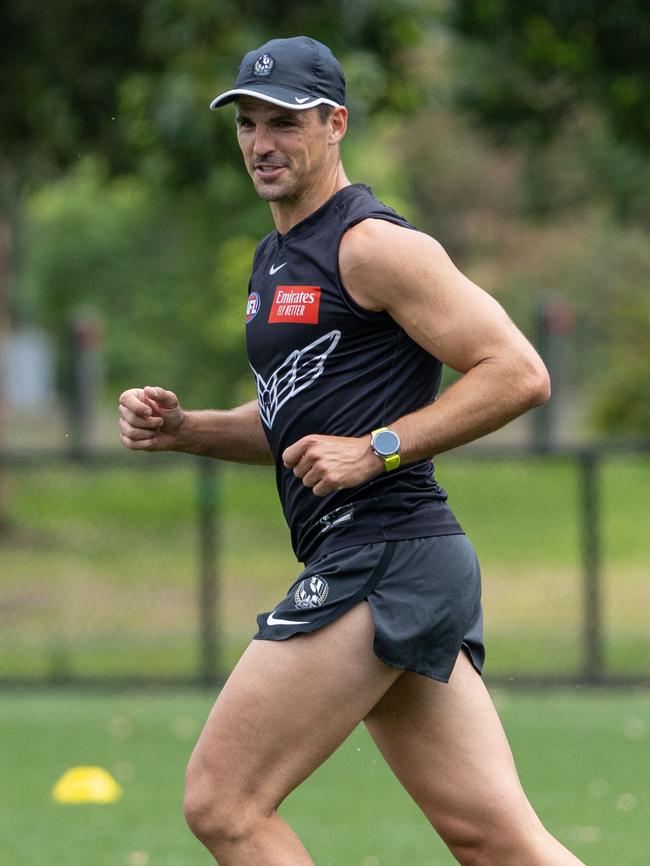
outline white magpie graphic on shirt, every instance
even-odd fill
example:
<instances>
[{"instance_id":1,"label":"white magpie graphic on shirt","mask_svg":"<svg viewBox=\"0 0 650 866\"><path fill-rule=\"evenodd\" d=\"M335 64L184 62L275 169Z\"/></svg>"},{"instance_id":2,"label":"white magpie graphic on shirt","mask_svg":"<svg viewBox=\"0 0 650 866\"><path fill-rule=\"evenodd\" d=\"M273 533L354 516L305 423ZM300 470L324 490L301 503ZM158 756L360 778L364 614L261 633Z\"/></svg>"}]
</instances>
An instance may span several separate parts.
<instances>
[{"instance_id":1,"label":"white magpie graphic on shirt","mask_svg":"<svg viewBox=\"0 0 650 866\"><path fill-rule=\"evenodd\" d=\"M251 366L256 382L260 415L264 424L270 429L280 408L290 399L314 383L323 374L325 362L340 340L341 334L340 330L334 330L299 350L294 350L266 380Z\"/></svg>"}]
</instances>

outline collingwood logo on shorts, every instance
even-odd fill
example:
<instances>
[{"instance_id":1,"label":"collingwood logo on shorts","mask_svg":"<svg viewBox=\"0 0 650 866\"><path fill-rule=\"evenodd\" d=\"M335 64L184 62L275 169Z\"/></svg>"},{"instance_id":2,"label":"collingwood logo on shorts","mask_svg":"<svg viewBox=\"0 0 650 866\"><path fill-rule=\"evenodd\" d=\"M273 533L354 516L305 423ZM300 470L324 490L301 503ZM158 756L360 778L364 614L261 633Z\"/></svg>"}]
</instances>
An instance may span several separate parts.
<instances>
[{"instance_id":1,"label":"collingwood logo on shorts","mask_svg":"<svg viewBox=\"0 0 650 866\"><path fill-rule=\"evenodd\" d=\"M309 609L319 607L326 601L329 593L329 586L326 580L318 575L315 575L310 578L303 579L298 586L294 595L294 602L297 609Z\"/></svg>"},{"instance_id":2,"label":"collingwood logo on shorts","mask_svg":"<svg viewBox=\"0 0 650 866\"><path fill-rule=\"evenodd\" d=\"M314 383L323 374L325 362L340 340L341 332L334 330L311 343L302 349L293 351L272 373L267 381L251 366L256 382L260 415L264 424L270 429L280 408L291 398Z\"/></svg>"}]
</instances>

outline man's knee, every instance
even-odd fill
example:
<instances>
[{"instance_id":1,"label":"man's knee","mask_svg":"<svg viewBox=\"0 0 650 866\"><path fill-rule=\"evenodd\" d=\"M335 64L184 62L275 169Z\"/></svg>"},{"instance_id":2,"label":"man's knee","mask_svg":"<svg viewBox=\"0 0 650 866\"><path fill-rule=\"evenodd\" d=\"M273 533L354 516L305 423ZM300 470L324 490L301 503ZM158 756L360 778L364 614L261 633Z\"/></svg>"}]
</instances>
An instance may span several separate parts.
<instances>
[{"instance_id":1,"label":"man's knee","mask_svg":"<svg viewBox=\"0 0 650 866\"><path fill-rule=\"evenodd\" d=\"M461 866L501 866L500 862L494 860L492 851L481 841L472 842L468 841L461 841L449 844L449 848L455 858Z\"/></svg>"},{"instance_id":2,"label":"man's knee","mask_svg":"<svg viewBox=\"0 0 650 866\"><path fill-rule=\"evenodd\" d=\"M438 831L457 861L464 866L488 866L490 856L488 839L483 828L479 827L468 821L448 821L438 827Z\"/></svg>"},{"instance_id":3,"label":"man's knee","mask_svg":"<svg viewBox=\"0 0 650 866\"><path fill-rule=\"evenodd\" d=\"M210 849L226 844L235 844L255 833L255 826L263 816L257 808L254 798L244 796L238 789L235 779L223 777L209 771L195 762L191 762L186 773L184 808L186 822L196 837Z\"/></svg>"},{"instance_id":4,"label":"man's knee","mask_svg":"<svg viewBox=\"0 0 650 866\"><path fill-rule=\"evenodd\" d=\"M487 828L476 828L464 835L445 839L450 851L462 866L518 866L522 863L538 863L545 862L543 855L547 845L548 833L541 827L535 830L529 829L525 831L520 828L511 828L503 834Z\"/></svg>"},{"instance_id":5,"label":"man's knee","mask_svg":"<svg viewBox=\"0 0 650 866\"><path fill-rule=\"evenodd\" d=\"M488 819L484 822L473 821L455 821L438 830L458 862L464 866L518 866L522 863L539 863L540 854L544 849L545 839L548 835L542 825L526 816L522 820L494 822Z\"/></svg>"}]
</instances>

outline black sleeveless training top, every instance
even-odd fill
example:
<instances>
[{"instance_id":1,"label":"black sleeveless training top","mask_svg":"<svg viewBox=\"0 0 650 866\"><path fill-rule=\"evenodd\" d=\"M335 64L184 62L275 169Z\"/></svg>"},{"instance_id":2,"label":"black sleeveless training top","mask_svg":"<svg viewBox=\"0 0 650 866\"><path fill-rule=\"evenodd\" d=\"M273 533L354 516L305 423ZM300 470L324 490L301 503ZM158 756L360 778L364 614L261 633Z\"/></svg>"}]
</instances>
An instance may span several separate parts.
<instances>
[{"instance_id":1,"label":"black sleeveless training top","mask_svg":"<svg viewBox=\"0 0 650 866\"><path fill-rule=\"evenodd\" d=\"M373 197L369 187L357 183L342 189L284 236L272 231L259 245L255 254L246 312L248 357L255 377L262 423L276 463L276 482L297 558L305 562L330 551L363 543L463 533L446 502L447 496L434 478L432 461L425 460L388 472L362 485L317 498L281 461L284 449L306 435L367 436L370 448L370 432L434 401L440 383L441 363L413 341L387 313L366 311L344 289L338 271L339 244L345 230L367 218L382 219L413 229L405 219Z\"/></svg>"}]
</instances>

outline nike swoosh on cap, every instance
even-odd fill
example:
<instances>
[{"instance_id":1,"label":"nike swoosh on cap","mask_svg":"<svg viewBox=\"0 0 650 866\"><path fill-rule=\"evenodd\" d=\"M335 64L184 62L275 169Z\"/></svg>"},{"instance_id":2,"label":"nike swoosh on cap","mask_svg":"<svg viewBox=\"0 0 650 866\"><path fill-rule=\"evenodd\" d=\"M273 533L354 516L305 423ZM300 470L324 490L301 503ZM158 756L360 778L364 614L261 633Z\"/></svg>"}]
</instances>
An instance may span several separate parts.
<instances>
[{"instance_id":1,"label":"nike swoosh on cap","mask_svg":"<svg viewBox=\"0 0 650 866\"><path fill-rule=\"evenodd\" d=\"M275 616L275 611L272 611L267 618L267 625L271 626L276 625L298 625L309 624L309 621L302 621L302 622L277 618Z\"/></svg>"},{"instance_id":2,"label":"nike swoosh on cap","mask_svg":"<svg viewBox=\"0 0 650 866\"><path fill-rule=\"evenodd\" d=\"M277 266L271 265L269 270L269 274L273 275L287 264L287 262L285 262Z\"/></svg>"},{"instance_id":3,"label":"nike swoosh on cap","mask_svg":"<svg viewBox=\"0 0 650 866\"><path fill-rule=\"evenodd\" d=\"M309 100L310 98L309 96L303 97L299 97L295 96L294 98L297 103L301 104Z\"/></svg>"}]
</instances>

